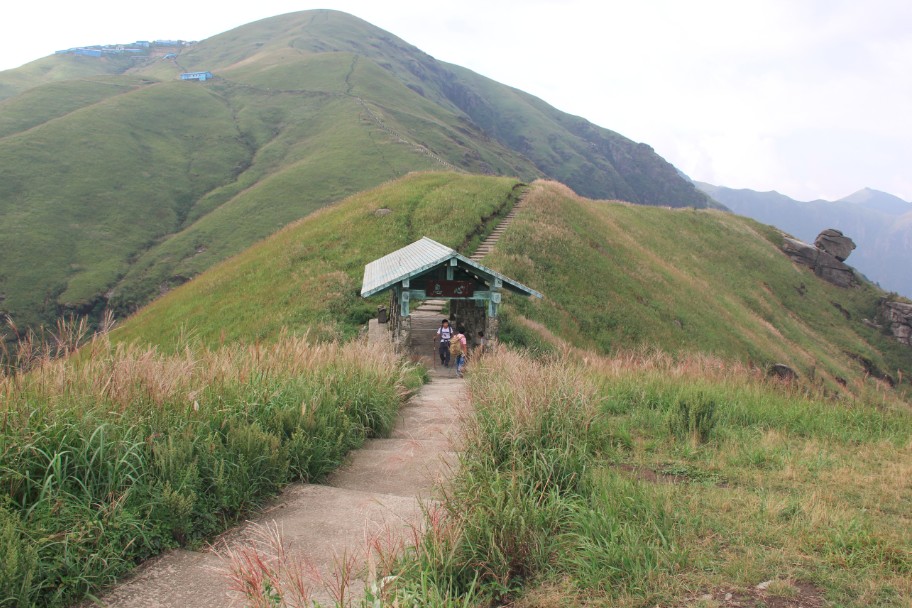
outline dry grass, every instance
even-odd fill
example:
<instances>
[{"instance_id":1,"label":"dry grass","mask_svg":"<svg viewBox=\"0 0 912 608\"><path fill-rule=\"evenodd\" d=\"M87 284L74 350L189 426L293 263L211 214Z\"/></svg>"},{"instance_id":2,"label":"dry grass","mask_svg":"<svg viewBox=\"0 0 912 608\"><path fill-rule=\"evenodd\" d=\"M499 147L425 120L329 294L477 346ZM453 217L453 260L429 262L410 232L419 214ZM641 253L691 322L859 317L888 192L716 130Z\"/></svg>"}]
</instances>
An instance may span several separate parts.
<instances>
[{"instance_id":1,"label":"dry grass","mask_svg":"<svg viewBox=\"0 0 912 608\"><path fill-rule=\"evenodd\" d=\"M775 606L824 605L909 607L912 603L912 527L908 509L912 494L912 413L907 405L875 383L860 385L854 398L834 400L811 385L771 380L758 368L705 355L673 356L649 349L604 356L566 348L540 359L503 348L473 364L470 383L476 414L466 427L468 445L453 491L444 504L447 525L431 525L404 572L400 590L434 589L448 599L440 605L619 606L737 605L741 597ZM685 441L668 432L668 413L682 397L697 391L715 404L716 419L703 442ZM773 580L762 592L756 586Z\"/></svg>"},{"instance_id":2,"label":"dry grass","mask_svg":"<svg viewBox=\"0 0 912 608\"><path fill-rule=\"evenodd\" d=\"M0 506L0 522L7 526L0 536L0 553L17 566L13 577L0 578L0 606L67 606L132 567L137 562L167 547L197 543L220 531L290 481L319 479L340 464L347 452L368 438L390 430L399 404L421 381L421 374L388 349L359 343L316 343L307 336L284 335L267 344L232 345L213 350L185 347L170 355L148 346L113 344L102 334L79 347L27 349L29 364L0 378L0 487L7 498ZM248 574L262 573L252 584L260 590L278 575L260 569L258 553L238 555ZM33 580L25 589L18 583Z\"/></svg>"},{"instance_id":3,"label":"dry grass","mask_svg":"<svg viewBox=\"0 0 912 608\"><path fill-rule=\"evenodd\" d=\"M160 406L166 403L183 403L190 408L207 388L235 382L243 384L255 377L260 381L304 375L330 365L341 375L388 367L393 356L389 350L358 343L314 342L307 336L282 336L274 342L210 350L200 350L186 346L174 354L163 354L155 347L133 344L113 344L103 335L98 335L76 352L44 349L41 353L30 357L28 368L0 377L0 392L8 405L15 403L18 395L26 394L45 402L72 397L110 403L122 408L139 403L150 403ZM65 354L73 354L76 358L65 358Z\"/></svg>"}]
</instances>

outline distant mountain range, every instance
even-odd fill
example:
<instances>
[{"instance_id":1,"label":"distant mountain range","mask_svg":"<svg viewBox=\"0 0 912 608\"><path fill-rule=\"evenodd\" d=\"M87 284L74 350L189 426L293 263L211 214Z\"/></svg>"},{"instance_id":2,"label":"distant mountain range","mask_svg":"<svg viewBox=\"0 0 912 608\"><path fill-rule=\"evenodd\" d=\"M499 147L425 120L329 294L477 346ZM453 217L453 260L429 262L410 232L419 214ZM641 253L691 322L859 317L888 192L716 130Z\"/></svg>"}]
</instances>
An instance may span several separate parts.
<instances>
[{"instance_id":1,"label":"distant mountain range","mask_svg":"<svg viewBox=\"0 0 912 608\"><path fill-rule=\"evenodd\" d=\"M706 207L715 204L648 146L555 109L537 98L454 65L440 62L399 38L349 14L317 9L258 21L158 57L139 53L88 55L67 51L0 74L0 313L11 314L21 326L49 323L66 312L97 314L107 306L125 314L299 218L341 198L417 170L436 169L559 180L585 196L651 205ZM182 72L211 71L214 80L181 82Z\"/></svg>"},{"instance_id":2,"label":"distant mountain range","mask_svg":"<svg viewBox=\"0 0 912 608\"><path fill-rule=\"evenodd\" d=\"M798 201L776 192L761 192L745 189L733 189L695 181L696 186L734 212L777 227L811 244L822 229L833 228L840 230L855 241L857 247L846 262L886 290L912 298L912 204L888 193L866 188L836 201L817 200L806 202Z\"/></svg>"}]
</instances>

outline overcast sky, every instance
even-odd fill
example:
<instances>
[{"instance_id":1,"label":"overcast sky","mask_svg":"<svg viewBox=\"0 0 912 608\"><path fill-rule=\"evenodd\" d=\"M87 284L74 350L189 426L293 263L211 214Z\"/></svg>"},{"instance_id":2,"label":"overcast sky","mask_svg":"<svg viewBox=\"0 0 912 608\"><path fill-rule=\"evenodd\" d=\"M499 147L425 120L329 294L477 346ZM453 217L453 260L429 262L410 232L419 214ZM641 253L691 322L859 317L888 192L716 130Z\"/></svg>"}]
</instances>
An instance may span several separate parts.
<instances>
[{"instance_id":1,"label":"overcast sky","mask_svg":"<svg viewBox=\"0 0 912 608\"><path fill-rule=\"evenodd\" d=\"M37 0L30 2L5 2L0 11L0 69L9 69L67 47L161 38L199 40L257 19L308 8L332 8L352 13L408 41L436 58L460 65L543 98L552 105L647 144L694 179L731 187L778 191L798 199L839 198L866 186L892 193L912 202L912 3L908 0L763 0L521 1L477 0L443 3L426 0L328 0L315 5L305 0L260 0L238 3L207 0L158 0L150 2Z\"/></svg>"}]
</instances>

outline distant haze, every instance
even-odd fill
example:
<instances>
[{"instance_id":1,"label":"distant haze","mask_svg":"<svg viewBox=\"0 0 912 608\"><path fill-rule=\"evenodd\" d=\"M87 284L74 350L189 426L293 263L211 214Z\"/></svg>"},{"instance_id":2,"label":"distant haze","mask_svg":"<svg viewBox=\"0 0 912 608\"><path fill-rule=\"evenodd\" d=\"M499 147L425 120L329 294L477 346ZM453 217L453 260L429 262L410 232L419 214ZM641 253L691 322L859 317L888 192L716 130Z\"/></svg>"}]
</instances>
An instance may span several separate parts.
<instances>
[{"instance_id":1,"label":"distant haze","mask_svg":"<svg viewBox=\"0 0 912 608\"><path fill-rule=\"evenodd\" d=\"M459 64L534 94L560 108L647 144L694 179L736 188L779 191L799 200L836 199L867 186L912 200L912 114L908 110L912 92L912 38L912 3L900 0L859 2L810 0L799 3L777 0L743 2L658 0L646 3L563 1L496 2L473 0L448 4L420 2L351 0L314 3L286 0L261 0L255 3L183 2L124 3L107 0L79 3L57 1L37 3L6 3L0 11L0 69L8 69L67 47L160 38L202 39L256 19L309 8L332 8L347 11L388 30L442 60Z\"/></svg>"},{"instance_id":2,"label":"distant haze","mask_svg":"<svg viewBox=\"0 0 912 608\"><path fill-rule=\"evenodd\" d=\"M865 189L833 202L822 200L799 202L780 194L769 192L758 192L746 189L737 190L697 182L698 187L737 213L777 227L809 243L813 243L819 233L828 228L838 229L854 240L858 248L847 258L847 263L859 270L886 290L893 291L912 298L912 274L909 267L909 260L912 255L912 205L887 193Z\"/></svg>"}]
</instances>

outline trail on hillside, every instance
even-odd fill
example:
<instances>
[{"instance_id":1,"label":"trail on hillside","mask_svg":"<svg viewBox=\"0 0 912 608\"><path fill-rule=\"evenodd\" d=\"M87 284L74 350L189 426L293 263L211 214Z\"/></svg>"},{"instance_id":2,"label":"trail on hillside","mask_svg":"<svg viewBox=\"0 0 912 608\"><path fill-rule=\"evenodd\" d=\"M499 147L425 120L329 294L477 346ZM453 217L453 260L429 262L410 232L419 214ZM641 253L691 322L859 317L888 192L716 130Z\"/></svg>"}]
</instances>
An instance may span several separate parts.
<instances>
[{"instance_id":1,"label":"trail on hillside","mask_svg":"<svg viewBox=\"0 0 912 608\"><path fill-rule=\"evenodd\" d=\"M348 463L331 475L325 484L293 484L245 524L224 534L202 551L175 550L145 563L129 578L100 597L102 605L112 608L197 608L238 607L250 604L237 589L237 565L245 563L249 577L255 564L270 560L275 569L282 563L302 577L309 601L340 604L340 593L356 599L364 593L363 573L370 547L394 550L413 540L422 526L424 510L435 503L435 493L445 483L457 461L459 421L469 401L464 381L454 377L452 368L437 368L433 361L433 334L446 302L430 299L413 311L412 355L422 354L432 378L401 410L389 439L373 439L351 454ZM487 254L508 227L523 199L519 199L471 258L478 260ZM281 538L281 550L267 546L269 535ZM230 580L234 563L235 581Z\"/></svg>"},{"instance_id":2,"label":"trail on hillside","mask_svg":"<svg viewBox=\"0 0 912 608\"><path fill-rule=\"evenodd\" d=\"M216 540L212 547L200 551L174 550L139 567L134 575L100 597L102 605L112 608L226 608L250 605L241 594L234 590L228 575L233 561L276 558L263 544L264 531L275 530L280 534L286 554L285 559L304 575L311 594L308 599L331 605L338 600L341 582L333 582L343 564L349 569L347 595L358 597L364 592L360 574L365 563L368 544L380 542L394 546L411 537L413 529L421 526L423 508L433 502L435 488L445 479L456 460L454 439L461 410L467 400L463 381L437 374L402 409L389 439L372 439L350 455L349 463L330 476L326 485L294 484L243 525Z\"/></svg>"}]
</instances>

